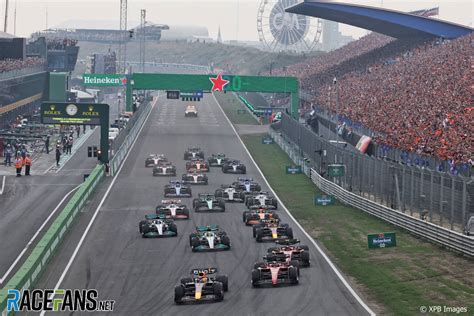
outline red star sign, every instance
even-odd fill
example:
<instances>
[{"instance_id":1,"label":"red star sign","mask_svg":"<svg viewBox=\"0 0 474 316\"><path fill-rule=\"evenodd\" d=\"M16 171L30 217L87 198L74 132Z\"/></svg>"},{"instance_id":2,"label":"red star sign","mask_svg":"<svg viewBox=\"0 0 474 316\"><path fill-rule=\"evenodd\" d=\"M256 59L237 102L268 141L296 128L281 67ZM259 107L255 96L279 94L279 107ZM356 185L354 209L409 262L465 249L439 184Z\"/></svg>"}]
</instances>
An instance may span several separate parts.
<instances>
[{"instance_id":1,"label":"red star sign","mask_svg":"<svg viewBox=\"0 0 474 316\"><path fill-rule=\"evenodd\" d=\"M122 83L122 85L126 85L127 81L127 78L125 77L121 79Z\"/></svg>"},{"instance_id":2,"label":"red star sign","mask_svg":"<svg viewBox=\"0 0 474 316\"><path fill-rule=\"evenodd\" d=\"M222 74L218 74L216 78L210 78L208 79L212 82L213 86L211 90L211 92L218 91L223 91L225 86L229 83L229 80L226 80L222 78Z\"/></svg>"}]
</instances>

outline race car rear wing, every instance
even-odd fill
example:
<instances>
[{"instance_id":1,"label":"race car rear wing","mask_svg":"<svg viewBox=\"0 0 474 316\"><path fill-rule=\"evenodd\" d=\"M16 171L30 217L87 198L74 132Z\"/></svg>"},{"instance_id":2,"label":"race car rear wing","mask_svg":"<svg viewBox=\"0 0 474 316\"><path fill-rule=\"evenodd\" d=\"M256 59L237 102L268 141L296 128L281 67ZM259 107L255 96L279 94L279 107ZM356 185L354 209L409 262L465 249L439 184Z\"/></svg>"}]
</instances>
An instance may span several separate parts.
<instances>
[{"instance_id":1,"label":"race car rear wing","mask_svg":"<svg viewBox=\"0 0 474 316\"><path fill-rule=\"evenodd\" d=\"M164 199L166 200L161 200L161 203L164 204L180 204L183 202L179 199Z\"/></svg>"}]
</instances>

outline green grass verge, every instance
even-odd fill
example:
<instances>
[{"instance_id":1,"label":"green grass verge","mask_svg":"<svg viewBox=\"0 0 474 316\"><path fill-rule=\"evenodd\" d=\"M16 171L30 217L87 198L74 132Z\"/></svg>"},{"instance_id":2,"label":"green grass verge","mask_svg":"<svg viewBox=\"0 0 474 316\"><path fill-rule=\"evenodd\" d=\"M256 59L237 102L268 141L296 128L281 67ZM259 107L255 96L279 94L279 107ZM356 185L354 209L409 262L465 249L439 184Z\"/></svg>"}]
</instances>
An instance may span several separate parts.
<instances>
[{"instance_id":1,"label":"green grass verge","mask_svg":"<svg viewBox=\"0 0 474 316\"><path fill-rule=\"evenodd\" d=\"M292 164L291 159L276 145L261 145L262 134L241 136L244 142L255 160L276 192L291 212L310 234L325 248L332 259L364 295L366 300L378 314L405 315L420 315L420 306L450 306L467 307L470 315L474 314L474 275L473 262L429 243L416 238L405 231L354 208L337 203L330 206L313 206L313 196L321 193L305 175L286 175L285 166ZM382 249L367 249L367 233L395 232L397 236L397 247Z\"/></svg>"},{"instance_id":2,"label":"green grass verge","mask_svg":"<svg viewBox=\"0 0 474 316\"><path fill-rule=\"evenodd\" d=\"M235 94L231 93L215 93L216 98L229 119L235 124L258 125L257 120L247 111L245 106L238 98Z\"/></svg>"}]
</instances>

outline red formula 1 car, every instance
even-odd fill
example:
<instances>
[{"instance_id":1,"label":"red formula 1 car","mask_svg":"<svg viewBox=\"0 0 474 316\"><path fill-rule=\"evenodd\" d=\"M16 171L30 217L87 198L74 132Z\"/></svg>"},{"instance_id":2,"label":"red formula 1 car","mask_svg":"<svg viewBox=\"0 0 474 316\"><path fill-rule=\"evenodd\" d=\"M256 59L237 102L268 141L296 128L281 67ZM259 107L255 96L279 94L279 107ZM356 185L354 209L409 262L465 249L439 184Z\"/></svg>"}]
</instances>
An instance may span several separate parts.
<instances>
[{"instance_id":1,"label":"red formula 1 car","mask_svg":"<svg viewBox=\"0 0 474 316\"><path fill-rule=\"evenodd\" d=\"M285 258L285 262L295 261L299 262L299 266L304 267L310 266L310 262L309 247L306 245L299 245L300 240L294 239L287 239L283 240L279 240L275 242L280 246L276 247L272 247L267 250L269 255L280 258Z\"/></svg>"},{"instance_id":2,"label":"red formula 1 car","mask_svg":"<svg viewBox=\"0 0 474 316\"><path fill-rule=\"evenodd\" d=\"M188 173L191 172L209 172L209 164L203 159L198 158L194 158L190 161L186 162L186 169Z\"/></svg>"},{"instance_id":3,"label":"red formula 1 car","mask_svg":"<svg viewBox=\"0 0 474 316\"><path fill-rule=\"evenodd\" d=\"M244 211L243 214L243 221L247 226L251 226L260 224L262 220L263 221L272 219L279 220L279 218L278 213L277 215L275 211L270 210L266 208L258 208L260 209L256 209L248 211Z\"/></svg>"},{"instance_id":4,"label":"red formula 1 car","mask_svg":"<svg viewBox=\"0 0 474 316\"><path fill-rule=\"evenodd\" d=\"M265 262L261 262L255 263L254 268L251 274L251 278L252 286L257 287L264 285L270 285L275 286L281 284L298 284L299 278L298 268L287 262L280 262L267 257Z\"/></svg>"}]
</instances>

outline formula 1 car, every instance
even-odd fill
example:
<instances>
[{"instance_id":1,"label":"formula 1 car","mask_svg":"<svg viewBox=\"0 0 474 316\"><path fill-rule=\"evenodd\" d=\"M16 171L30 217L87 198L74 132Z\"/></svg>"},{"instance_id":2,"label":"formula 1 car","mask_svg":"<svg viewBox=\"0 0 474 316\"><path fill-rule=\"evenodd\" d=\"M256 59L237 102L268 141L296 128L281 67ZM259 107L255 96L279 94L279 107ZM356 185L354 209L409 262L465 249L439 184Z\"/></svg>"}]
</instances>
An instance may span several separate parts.
<instances>
[{"instance_id":1,"label":"formula 1 car","mask_svg":"<svg viewBox=\"0 0 474 316\"><path fill-rule=\"evenodd\" d=\"M198 226L195 233L190 234L189 238L191 247L193 252L200 251L211 251L226 250L230 250L230 239L224 231L219 231L219 227L216 225L211 225L207 226Z\"/></svg>"},{"instance_id":2,"label":"formula 1 car","mask_svg":"<svg viewBox=\"0 0 474 316\"><path fill-rule=\"evenodd\" d=\"M220 198L216 198L214 195L210 194L199 194L197 198L193 200L193 207L196 213L197 212L224 212L225 210L225 202L224 200Z\"/></svg>"},{"instance_id":3,"label":"formula 1 car","mask_svg":"<svg viewBox=\"0 0 474 316\"><path fill-rule=\"evenodd\" d=\"M192 196L192 192L190 187L183 184L181 181L177 180L171 180L169 185L165 185L164 192L165 197L190 197Z\"/></svg>"},{"instance_id":4,"label":"formula 1 car","mask_svg":"<svg viewBox=\"0 0 474 316\"><path fill-rule=\"evenodd\" d=\"M209 166L214 167L222 167L223 164L228 161L228 158L226 158L226 155L221 153L214 153L216 154L212 154L212 156L208 158L208 162Z\"/></svg>"},{"instance_id":5,"label":"formula 1 car","mask_svg":"<svg viewBox=\"0 0 474 316\"><path fill-rule=\"evenodd\" d=\"M277 260L283 260L284 257L286 262L294 261L298 262L299 266L310 266L310 262L309 247L305 245L297 245L300 241L296 239L277 240L276 242L280 247L272 247L267 250L268 254L274 257L277 257Z\"/></svg>"},{"instance_id":6,"label":"formula 1 car","mask_svg":"<svg viewBox=\"0 0 474 316\"><path fill-rule=\"evenodd\" d=\"M199 158L204 159L204 152L198 147L192 147L194 148L189 148L185 151L184 156L184 160L189 160L192 158Z\"/></svg>"},{"instance_id":7,"label":"formula 1 car","mask_svg":"<svg viewBox=\"0 0 474 316\"><path fill-rule=\"evenodd\" d=\"M186 162L186 168L187 172L209 172L209 166L207 162L205 160L197 158L192 158L192 160Z\"/></svg>"},{"instance_id":8,"label":"formula 1 car","mask_svg":"<svg viewBox=\"0 0 474 316\"><path fill-rule=\"evenodd\" d=\"M198 117L198 112L195 105L188 105L186 108L185 113L185 117Z\"/></svg>"},{"instance_id":9,"label":"formula 1 car","mask_svg":"<svg viewBox=\"0 0 474 316\"><path fill-rule=\"evenodd\" d=\"M261 187L258 183L254 182L252 178L241 178L239 177L236 181L232 183L232 186L238 190L239 191L244 191L246 194L257 193L261 191Z\"/></svg>"},{"instance_id":10,"label":"formula 1 car","mask_svg":"<svg viewBox=\"0 0 474 316\"><path fill-rule=\"evenodd\" d=\"M189 219L189 210L185 204L182 204L181 200L174 200L170 199L172 200L162 200L160 206L159 204L156 208L156 214L160 216L163 215L168 219L170 218L175 219Z\"/></svg>"},{"instance_id":11,"label":"formula 1 car","mask_svg":"<svg viewBox=\"0 0 474 316\"><path fill-rule=\"evenodd\" d=\"M222 185L221 188L216 190L214 195L218 198L222 198L227 202L239 202L243 203L245 200L246 195L244 191L237 191L234 187L230 186Z\"/></svg>"},{"instance_id":12,"label":"formula 1 car","mask_svg":"<svg viewBox=\"0 0 474 316\"><path fill-rule=\"evenodd\" d=\"M207 268L205 269L193 269L191 272L191 277L182 278L179 285L175 286L175 297L174 299L176 304L180 304L203 301L222 301L224 298L224 292L228 291L228 277L225 275L216 275L218 269L214 268Z\"/></svg>"},{"instance_id":13,"label":"formula 1 car","mask_svg":"<svg viewBox=\"0 0 474 316\"><path fill-rule=\"evenodd\" d=\"M257 287L263 285L270 285L275 286L279 284L298 284L299 281L298 268L286 262L272 261L268 261L272 259L267 257L267 262L261 262L255 263L254 268L251 274L251 278L252 286Z\"/></svg>"},{"instance_id":14,"label":"formula 1 car","mask_svg":"<svg viewBox=\"0 0 474 316\"><path fill-rule=\"evenodd\" d=\"M178 235L177 225L171 220L166 219L165 216L157 215L151 214L153 215L147 215L146 220L140 221L139 226L139 230L143 238L151 237L173 237Z\"/></svg>"},{"instance_id":15,"label":"formula 1 car","mask_svg":"<svg viewBox=\"0 0 474 316\"><path fill-rule=\"evenodd\" d=\"M207 185L208 183L208 178L205 174L201 173L193 172L191 173L183 174L182 176L182 180L184 184L200 184Z\"/></svg>"},{"instance_id":16,"label":"formula 1 car","mask_svg":"<svg viewBox=\"0 0 474 316\"><path fill-rule=\"evenodd\" d=\"M282 224L279 220L275 219L271 219L267 220L261 220L260 223L253 226L253 234L257 242L274 241L284 239L293 239L293 233L292 228L287 225L289 224Z\"/></svg>"},{"instance_id":17,"label":"formula 1 car","mask_svg":"<svg viewBox=\"0 0 474 316\"><path fill-rule=\"evenodd\" d=\"M272 209L276 210L278 207L278 202L275 197L271 196L268 192L259 192L259 193L247 196L245 202L246 206L250 209L257 208L265 208Z\"/></svg>"},{"instance_id":18,"label":"formula 1 car","mask_svg":"<svg viewBox=\"0 0 474 316\"><path fill-rule=\"evenodd\" d=\"M277 214L273 211L269 210L266 208L258 208L260 209L256 209L248 211L244 211L243 214L243 222L248 226L256 225L261 223L262 220L268 220L272 219L279 220L279 215Z\"/></svg>"},{"instance_id":19,"label":"formula 1 car","mask_svg":"<svg viewBox=\"0 0 474 316\"><path fill-rule=\"evenodd\" d=\"M176 167L171 164L171 162L165 161L160 161L158 164L153 167L153 176L176 176Z\"/></svg>"},{"instance_id":20,"label":"formula 1 car","mask_svg":"<svg viewBox=\"0 0 474 316\"><path fill-rule=\"evenodd\" d=\"M150 154L150 156L146 158L145 163L145 167L152 167L163 161L167 161L167 159L164 155L160 154Z\"/></svg>"},{"instance_id":21,"label":"formula 1 car","mask_svg":"<svg viewBox=\"0 0 474 316\"><path fill-rule=\"evenodd\" d=\"M225 173L233 173L246 174L246 166L238 160L227 160L222 166L222 172Z\"/></svg>"}]
</instances>

